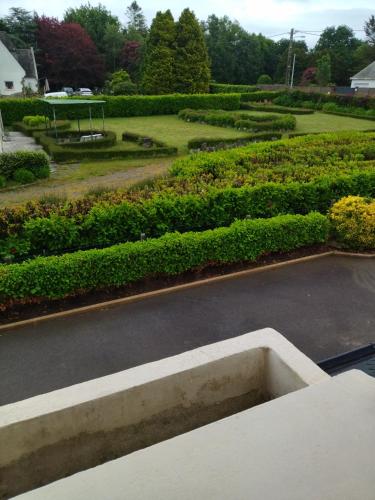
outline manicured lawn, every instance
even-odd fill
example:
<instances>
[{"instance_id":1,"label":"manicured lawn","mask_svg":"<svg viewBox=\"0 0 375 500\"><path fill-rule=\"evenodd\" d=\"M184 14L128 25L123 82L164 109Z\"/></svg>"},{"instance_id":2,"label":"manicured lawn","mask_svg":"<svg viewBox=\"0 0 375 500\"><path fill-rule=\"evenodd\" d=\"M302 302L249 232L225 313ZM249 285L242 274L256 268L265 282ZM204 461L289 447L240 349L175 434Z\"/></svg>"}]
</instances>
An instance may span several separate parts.
<instances>
[{"instance_id":1,"label":"manicured lawn","mask_svg":"<svg viewBox=\"0 0 375 500\"><path fill-rule=\"evenodd\" d=\"M297 115L297 132L308 132L339 131L354 130L358 131L363 130L375 130L375 121L332 115L317 112L311 115Z\"/></svg>"},{"instance_id":2,"label":"manicured lawn","mask_svg":"<svg viewBox=\"0 0 375 500\"><path fill-rule=\"evenodd\" d=\"M160 140L171 146L177 147L181 154L187 153L187 142L191 139L201 137L207 137L212 138L221 137L225 138L242 137L248 134L233 129L218 127L203 124L186 122L173 115L167 115L163 116L134 117L126 118L106 118L105 125L107 129L116 132L119 141L121 138L121 134L125 131L143 134ZM94 125L100 129L102 125L101 119L94 120ZM89 128L89 122L82 120L81 128Z\"/></svg>"},{"instance_id":3,"label":"manicured lawn","mask_svg":"<svg viewBox=\"0 0 375 500\"><path fill-rule=\"evenodd\" d=\"M167 157L154 159L85 161L79 164L58 165L56 171L49 180L43 180L29 186L0 192L0 206L12 205L40 197L44 195L63 194L69 197L79 196L91 189L99 186L120 187L151 178L156 175L164 175L176 157ZM124 118L107 118L105 125L107 129L115 131L121 141L121 134L125 131L133 132L151 136L179 149L179 155L187 154L187 142L191 139L199 137L223 137L227 138L243 136L247 134L228 128L216 127L203 124L186 122L173 115L161 116L138 117ZM375 129L375 122L368 120L349 118L317 112L311 115L297 115L297 132L316 132L350 130L364 130ZM102 124L101 120L94 120L94 125L100 129ZM83 121L81 127L89 127L88 121ZM249 110L248 114L259 114ZM73 121L72 126L77 126Z\"/></svg>"}]
</instances>

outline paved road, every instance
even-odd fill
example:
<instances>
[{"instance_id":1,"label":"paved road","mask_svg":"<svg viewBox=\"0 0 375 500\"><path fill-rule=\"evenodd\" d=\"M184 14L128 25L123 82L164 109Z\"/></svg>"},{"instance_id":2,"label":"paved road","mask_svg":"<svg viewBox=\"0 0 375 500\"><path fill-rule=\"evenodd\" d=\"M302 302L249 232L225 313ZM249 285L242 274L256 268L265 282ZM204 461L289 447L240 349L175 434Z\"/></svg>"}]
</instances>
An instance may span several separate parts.
<instances>
[{"instance_id":1,"label":"paved road","mask_svg":"<svg viewBox=\"0 0 375 500\"><path fill-rule=\"evenodd\" d=\"M345 257L328 257L322 259L252 274L248 276L190 289L111 308L48 321L2 333L0 337L0 404L8 403L118 371L268 326L278 330L300 349L316 361L375 341L375 259L364 259Z\"/></svg>"}]
</instances>

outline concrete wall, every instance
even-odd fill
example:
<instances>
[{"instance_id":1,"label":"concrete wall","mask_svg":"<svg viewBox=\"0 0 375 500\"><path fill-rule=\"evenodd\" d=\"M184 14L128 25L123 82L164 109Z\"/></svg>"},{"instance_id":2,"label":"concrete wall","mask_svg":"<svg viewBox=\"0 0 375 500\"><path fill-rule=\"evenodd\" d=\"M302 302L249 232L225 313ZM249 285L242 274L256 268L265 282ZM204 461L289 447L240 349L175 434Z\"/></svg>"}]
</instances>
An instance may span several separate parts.
<instances>
[{"instance_id":1,"label":"concrete wall","mask_svg":"<svg viewBox=\"0 0 375 500\"><path fill-rule=\"evenodd\" d=\"M22 85L22 80L25 75L25 71L22 67L18 62L8 50L0 40L0 95L4 96L8 96L19 93L22 93L23 88ZM9 81L13 82L13 89L7 89L5 82Z\"/></svg>"},{"instance_id":2,"label":"concrete wall","mask_svg":"<svg viewBox=\"0 0 375 500\"><path fill-rule=\"evenodd\" d=\"M301 388L329 377L279 334L271 329L265 329L112 375L36 397L0 408L0 473L1 477L0 496L10 496L161 441Z\"/></svg>"}]
</instances>

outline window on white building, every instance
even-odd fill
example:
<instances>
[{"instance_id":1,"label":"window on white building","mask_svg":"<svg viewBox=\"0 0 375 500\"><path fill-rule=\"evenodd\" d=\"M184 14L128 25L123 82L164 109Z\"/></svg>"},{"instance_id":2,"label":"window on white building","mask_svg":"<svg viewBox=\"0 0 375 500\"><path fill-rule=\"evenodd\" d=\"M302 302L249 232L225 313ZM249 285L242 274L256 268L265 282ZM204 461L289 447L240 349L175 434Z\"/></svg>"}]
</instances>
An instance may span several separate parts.
<instances>
[{"instance_id":1,"label":"window on white building","mask_svg":"<svg viewBox=\"0 0 375 500\"><path fill-rule=\"evenodd\" d=\"M12 81L5 81L5 87L10 90L14 88L14 82Z\"/></svg>"}]
</instances>

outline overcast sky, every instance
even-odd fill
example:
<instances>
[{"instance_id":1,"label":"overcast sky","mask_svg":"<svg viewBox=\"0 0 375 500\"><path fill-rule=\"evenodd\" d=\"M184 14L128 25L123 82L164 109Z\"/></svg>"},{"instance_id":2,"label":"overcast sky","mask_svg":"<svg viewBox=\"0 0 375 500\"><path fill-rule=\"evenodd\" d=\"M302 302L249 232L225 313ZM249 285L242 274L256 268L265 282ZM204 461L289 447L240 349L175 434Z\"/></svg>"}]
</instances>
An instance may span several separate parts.
<instances>
[{"instance_id":1,"label":"overcast sky","mask_svg":"<svg viewBox=\"0 0 375 500\"><path fill-rule=\"evenodd\" d=\"M252 32L260 32L268 36L288 31L292 27L303 30L321 30L330 25L346 24L356 30L362 30L364 22L371 14L375 14L375 0L370 0L209 0L138 0L145 13L149 23L156 11L170 9L176 18L184 7L188 7L194 10L199 19L206 19L208 15L214 13L219 16L227 15L232 19L237 19L243 27ZM76 7L85 2L85 0L67 0L63 2L42 0L0 0L0 16L6 15L10 7L15 6L22 7L28 10L35 10L40 14L44 14L61 18L67 7ZM125 17L124 12L127 5L131 3L131 0L102 0L103 4L125 23ZM308 39L309 45L318 38L313 36ZM92 0L90 4L95 5L99 2ZM357 32L358 37L364 36L362 32Z\"/></svg>"}]
</instances>

